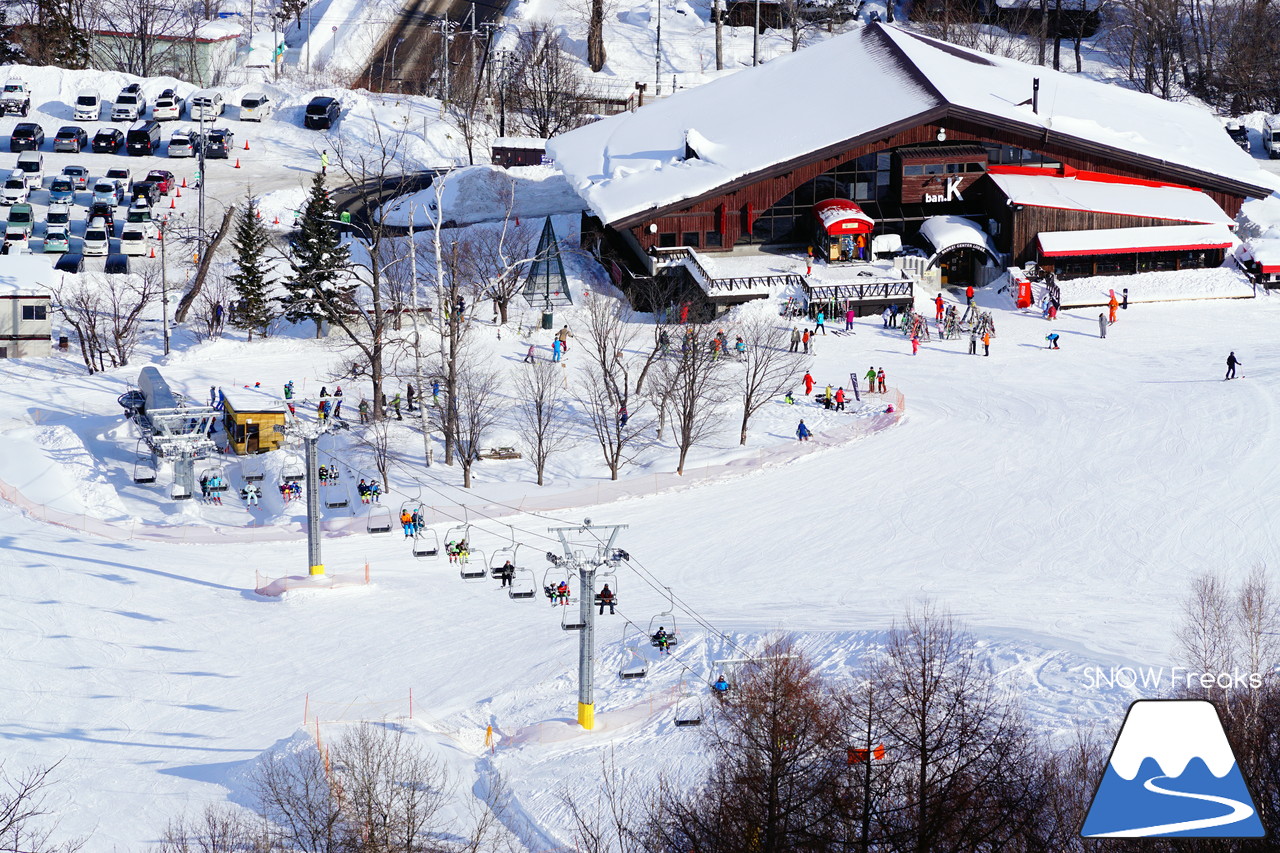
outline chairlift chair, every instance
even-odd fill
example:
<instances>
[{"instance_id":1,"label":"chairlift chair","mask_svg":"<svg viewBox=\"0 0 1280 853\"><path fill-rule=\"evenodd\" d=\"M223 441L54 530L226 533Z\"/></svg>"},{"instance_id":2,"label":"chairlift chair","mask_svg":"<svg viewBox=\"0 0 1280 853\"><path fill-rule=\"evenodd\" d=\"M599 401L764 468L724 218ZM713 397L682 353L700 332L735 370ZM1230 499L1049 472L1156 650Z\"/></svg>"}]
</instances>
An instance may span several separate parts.
<instances>
[{"instance_id":1,"label":"chairlift chair","mask_svg":"<svg viewBox=\"0 0 1280 853\"><path fill-rule=\"evenodd\" d=\"M331 483L331 487L322 492L325 506L330 509L345 508L350 505L349 494L345 488L333 488Z\"/></svg>"},{"instance_id":2,"label":"chairlift chair","mask_svg":"<svg viewBox=\"0 0 1280 853\"><path fill-rule=\"evenodd\" d=\"M228 487L228 483L222 468L215 466L203 470L200 479L201 481L210 492L222 492L226 491Z\"/></svg>"},{"instance_id":3,"label":"chairlift chair","mask_svg":"<svg viewBox=\"0 0 1280 853\"><path fill-rule=\"evenodd\" d=\"M302 481L305 477L305 469L301 460L294 456L287 456L282 468L281 479L287 483Z\"/></svg>"},{"instance_id":4,"label":"chairlift chair","mask_svg":"<svg viewBox=\"0 0 1280 853\"><path fill-rule=\"evenodd\" d=\"M517 567L511 585L507 588L509 598L517 600L532 600L536 595L535 577L532 570Z\"/></svg>"},{"instance_id":5,"label":"chairlift chair","mask_svg":"<svg viewBox=\"0 0 1280 853\"><path fill-rule=\"evenodd\" d=\"M447 529L444 538L445 544L464 542L469 542L469 533L470 525L466 522L455 525Z\"/></svg>"},{"instance_id":6,"label":"chairlift chair","mask_svg":"<svg viewBox=\"0 0 1280 853\"><path fill-rule=\"evenodd\" d=\"M488 573L486 559L484 553L478 550L469 550L466 559L459 557L459 565L460 577L465 581L473 582L485 579Z\"/></svg>"},{"instance_id":7,"label":"chairlift chair","mask_svg":"<svg viewBox=\"0 0 1280 853\"><path fill-rule=\"evenodd\" d=\"M265 480L265 472L260 462L256 461L251 463L247 460L242 466L242 477L246 483L259 482Z\"/></svg>"},{"instance_id":8,"label":"chairlift chair","mask_svg":"<svg viewBox=\"0 0 1280 853\"><path fill-rule=\"evenodd\" d=\"M684 685L684 679L681 678L681 694L676 703L674 721L675 727L689 727L702 725L702 700L696 695L691 694Z\"/></svg>"},{"instance_id":9,"label":"chairlift chair","mask_svg":"<svg viewBox=\"0 0 1280 853\"><path fill-rule=\"evenodd\" d=\"M490 575L495 578L501 579L501 570L509 560L513 567L517 569L521 566L518 559L518 545L514 543L495 550L489 561Z\"/></svg>"},{"instance_id":10,"label":"chairlift chair","mask_svg":"<svg viewBox=\"0 0 1280 853\"><path fill-rule=\"evenodd\" d=\"M564 631L577 631L582 630L585 626L585 622L583 618L578 605L580 600L578 596L571 595L567 604L561 607L561 626Z\"/></svg>"},{"instance_id":11,"label":"chairlift chair","mask_svg":"<svg viewBox=\"0 0 1280 853\"><path fill-rule=\"evenodd\" d=\"M668 599L668 608L651 618L648 629L648 636L650 645L656 648L661 648L661 644L653 638L659 628L665 629L666 637L666 645L668 650L677 646L679 642L678 626L674 611L673 598L669 587L667 587Z\"/></svg>"},{"instance_id":12,"label":"chairlift chair","mask_svg":"<svg viewBox=\"0 0 1280 853\"><path fill-rule=\"evenodd\" d=\"M154 458L149 449L144 451L144 441L139 438L133 472L133 479L135 483L142 484L154 483L157 478L156 468Z\"/></svg>"},{"instance_id":13,"label":"chairlift chair","mask_svg":"<svg viewBox=\"0 0 1280 853\"><path fill-rule=\"evenodd\" d=\"M647 677L648 661L640 652L645 639L639 636L639 628L631 624L624 626L623 635L623 643L630 655L628 660L619 670L620 679L627 680L638 679Z\"/></svg>"},{"instance_id":14,"label":"chairlift chair","mask_svg":"<svg viewBox=\"0 0 1280 853\"><path fill-rule=\"evenodd\" d=\"M411 546L413 555L418 558L439 556L440 548L439 538L435 531L424 527L413 537Z\"/></svg>"},{"instance_id":15,"label":"chairlift chair","mask_svg":"<svg viewBox=\"0 0 1280 853\"><path fill-rule=\"evenodd\" d=\"M373 503L368 511L366 519L366 530L371 534L389 533L392 528L391 513L389 507Z\"/></svg>"},{"instance_id":16,"label":"chairlift chair","mask_svg":"<svg viewBox=\"0 0 1280 853\"><path fill-rule=\"evenodd\" d=\"M174 483L171 488L170 494L171 499L179 501L192 499L192 494L191 490L180 484Z\"/></svg>"}]
</instances>

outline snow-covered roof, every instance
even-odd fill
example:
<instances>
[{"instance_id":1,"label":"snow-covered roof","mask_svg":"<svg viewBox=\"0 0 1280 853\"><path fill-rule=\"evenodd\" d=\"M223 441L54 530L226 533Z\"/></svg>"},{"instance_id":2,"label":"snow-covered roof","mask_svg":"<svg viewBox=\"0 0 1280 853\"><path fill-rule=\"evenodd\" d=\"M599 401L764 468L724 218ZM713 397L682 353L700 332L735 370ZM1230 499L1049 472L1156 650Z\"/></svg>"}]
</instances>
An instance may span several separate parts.
<instances>
[{"instance_id":1,"label":"snow-covered roof","mask_svg":"<svg viewBox=\"0 0 1280 853\"><path fill-rule=\"evenodd\" d=\"M1205 110L1053 70L950 45L883 24L873 24L769 62L675 94L631 112L610 117L549 140L546 149L598 217L610 223L711 192L745 176L862 139L884 137L883 129L952 116L1031 131L1039 138L1153 161L1166 171L1190 170L1187 183L1218 182L1263 196L1276 184L1224 133L1218 120ZM818 110L810 99L795 96L829 80L858 80L856 108ZM1029 105L1033 79L1040 79L1038 113ZM760 105L768 104L767 123ZM686 143L696 156L686 158Z\"/></svg>"},{"instance_id":2,"label":"snow-covered roof","mask_svg":"<svg viewBox=\"0 0 1280 853\"><path fill-rule=\"evenodd\" d=\"M923 222L920 228L920 234L934 246L935 252L929 261L928 266L933 266L942 254L958 248L971 248L986 252L994 258L998 256L991 244L985 231L973 221L957 215L939 215L930 217Z\"/></svg>"},{"instance_id":3,"label":"snow-covered roof","mask_svg":"<svg viewBox=\"0 0 1280 853\"><path fill-rule=\"evenodd\" d=\"M1237 242L1236 237L1222 224L1195 224L1172 226L1153 226L1129 228L1049 232L1041 232L1038 236L1042 254L1048 257L1162 251L1191 251L1229 248Z\"/></svg>"},{"instance_id":4,"label":"snow-covered roof","mask_svg":"<svg viewBox=\"0 0 1280 853\"><path fill-rule=\"evenodd\" d=\"M544 150L548 141L544 138L527 136L501 136L493 139L492 147L512 148L523 149Z\"/></svg>"},{"instance_id":5,"label":"snow-covered roof","mask_svg":"<svg viewBox=\"0 0 1280 853\"><path fill-rule=\"evenodd\" d=\"M286 405L282 398L260 388L235 386L218 388L224 398L237 413L285 413Z\"/></svg>"},{"instance_id":6,"label":"snow-covered roof","mask_svg":"<svg viewBox=\"0 0 1280 853\"><path fill-rule=\"evenodd\" d=\"M1187 188L1146 186L1134 184L1026 174L1003 174L992 170L988 175L1012 203L1030 206L1126 215L1188 222L1232 225L1235 221L1226 214L1211 197L1200 191Z\"/></svg>"},{"instance_id":7,"label":"snow-covered roof","mask_svg":"<svg viewBox=\"0 0 1280 853\"><path fill-rule=\"evenodd\" d=\"M1246 259L1251 258L1260 265L1263 273L1268 274L1274 274L1280 272L1280 240L1274 239L1257 239L1251 241L1240 250Z\"/></svg>"},{"instance_id":8,"label":"snow-covered roof","mask_svg":"<svg viewBox=\"0 0 1280 853\"><path fill-rule=\"evenodd\" d=\"M870 232L874 225L873 220L854 201L843 199L828 199L814 204L814 213L827 233L843 233ZM836 226L840 227L838 232L831 231Z\"/></svg>"},{"instance_id":9,"label":"snow-covered roof","mask_svg":"<svg viewBox=\"0 0 1280 853\"><path fill-rule=\"evenodd\" d=\"M28 255L14 252L0 258L0 296L30 295L35 296L49 296L48 288L55 282L55 274L51 262L43 256Z\"/></svg>"}]
</instances>

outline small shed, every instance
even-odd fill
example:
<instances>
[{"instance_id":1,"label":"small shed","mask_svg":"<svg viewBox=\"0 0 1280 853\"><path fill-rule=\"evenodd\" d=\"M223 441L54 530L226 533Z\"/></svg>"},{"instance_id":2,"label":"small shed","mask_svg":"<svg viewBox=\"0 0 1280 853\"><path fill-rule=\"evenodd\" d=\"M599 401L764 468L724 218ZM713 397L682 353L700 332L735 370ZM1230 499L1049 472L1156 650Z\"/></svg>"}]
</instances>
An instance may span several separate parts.
<instances>
[{"instance_id":1,"label":"small shed","mask_svg":"<svg viewBox=\"0 0 1280 853\"><path fill-rule=\"evenodd\" d=\"M516 166L541 165L545 159L546 139L537 137L496 137L491 146L491 163L505 168Z\"/></svg>"},{"instance_id":2,"label":"small shed","mask_svg":"<svg viewBox=\"0 0 1280 853\"><path fill-rule=\"evenodd\" d=\"M272 451L279 447L284 438L284 429L289 415L287 405L282 399L259 388L239 387L219 390L224 415L223 419L230 446L239 455L247 455Z\"/></svg>"},{"instance_id":3,"label":"small shed","mask_svg":"<svg viewBox=\"0 0 1280 853\"><path fill-rule=\"evenodd\" d=\"M53 279L52 267L45 258L26 255L7 255L0 271L0 358L47 357L51 355L52 318L50 285Z\"/></svg>"},{"instance_id":4,"label":"small shed","mask_svg":"<svg viewBox=\"0 0 1280 853\"><path fill-rule=\"evenodd\" d=\"M869 243L874 226L873 220L854 201L836 198L822 201L814 205L813 211L817 224L815 235L817 254L829 262L846 261L869 261Z\"/></svg>"}]
</instances>

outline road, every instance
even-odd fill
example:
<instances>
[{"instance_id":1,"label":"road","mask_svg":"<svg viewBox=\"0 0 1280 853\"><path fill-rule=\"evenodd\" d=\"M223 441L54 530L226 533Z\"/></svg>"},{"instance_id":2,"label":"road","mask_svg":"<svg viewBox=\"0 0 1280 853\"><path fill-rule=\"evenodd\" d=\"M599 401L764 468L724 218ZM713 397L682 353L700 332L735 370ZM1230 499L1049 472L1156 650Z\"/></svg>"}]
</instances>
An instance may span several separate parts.
<instances>
[{"instance_id":1,"label":"road","mask_svg":"<svg viewBox=\"0 0 1280 853\"><path fill-rule=\"evenodd\" d=\"M388 91L439 95L442 82L439 78L442 58L441 29L449 26L454 32L449 44L450 74L456 78L465 77L483 67L487 44L484 24L495 22L501 15L504 6L491 0L409 0L371 57L358 85L373 91Z\"/></svg>"},{"instance_id":2,"label":"road","mask_svg":"<svg viewBox=\"0 0 1280 853\"><path fill-rule=\"evenodd\" d=\"M370 229L373 210L398 196L419 191L430 186L436 173L431 171L407 175L390 177L381 181L375 180L362 184L337 187L330 193L337 213L347 212L351 214L353 224L366 230ZM385 232L394 236L408 235L408 229L385 226Z\"/></svg>"}]
</instances>

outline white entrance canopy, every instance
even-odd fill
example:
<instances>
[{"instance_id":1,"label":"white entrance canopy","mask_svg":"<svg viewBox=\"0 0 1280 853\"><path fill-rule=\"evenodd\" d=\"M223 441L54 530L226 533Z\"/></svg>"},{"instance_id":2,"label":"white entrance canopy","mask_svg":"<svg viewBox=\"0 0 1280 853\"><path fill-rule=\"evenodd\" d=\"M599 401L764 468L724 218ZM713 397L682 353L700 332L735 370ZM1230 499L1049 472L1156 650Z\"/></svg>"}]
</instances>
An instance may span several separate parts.
<instances>
[{"instance_id":1,"label":"white entrance canopy","mask_svg":"<svg viewBox=\"0 0 1280 853\"><path fill-rule=\"evenodd\" d=\"M999 256L991 245L987 234L981 227L971 220L955 215L932 216L921 225L920 233L934 248L934 254L930 257L926 269L935 266L943 255L954 250L967 248L982 252L991 257L994 262L999 263Z\"/></svg>"}]
</instances>

